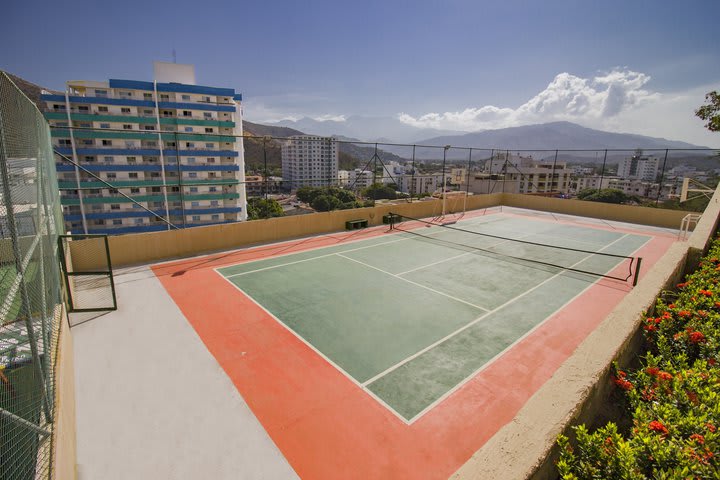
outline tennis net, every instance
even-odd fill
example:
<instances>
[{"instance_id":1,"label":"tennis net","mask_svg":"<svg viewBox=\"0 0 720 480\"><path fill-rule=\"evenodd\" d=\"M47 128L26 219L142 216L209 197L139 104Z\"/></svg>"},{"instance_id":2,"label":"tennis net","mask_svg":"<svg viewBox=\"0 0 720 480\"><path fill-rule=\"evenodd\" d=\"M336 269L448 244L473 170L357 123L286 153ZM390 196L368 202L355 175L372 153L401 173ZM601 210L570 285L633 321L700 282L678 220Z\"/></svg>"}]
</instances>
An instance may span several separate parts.
<instances>
[{"instance_id":1,"label":"tennis net","mask_svg":"<svg viewBox=\"0 0 720 480\"><path fill-rule=\"evenodd\" d=\"M605 247L595 250L531 241L521 238L514 238L461 227L454 223L446 223L405 216L390 212L389 217L390 229L398 230L436 244L441 244L467 251L482 252L492 256L540 265L561 271L567 271L626 282L631 281L633 286L637 284L642 258L602 251ZM431 231L424 233L420 226L433 227Z\"/></svg>"}]
</instances>

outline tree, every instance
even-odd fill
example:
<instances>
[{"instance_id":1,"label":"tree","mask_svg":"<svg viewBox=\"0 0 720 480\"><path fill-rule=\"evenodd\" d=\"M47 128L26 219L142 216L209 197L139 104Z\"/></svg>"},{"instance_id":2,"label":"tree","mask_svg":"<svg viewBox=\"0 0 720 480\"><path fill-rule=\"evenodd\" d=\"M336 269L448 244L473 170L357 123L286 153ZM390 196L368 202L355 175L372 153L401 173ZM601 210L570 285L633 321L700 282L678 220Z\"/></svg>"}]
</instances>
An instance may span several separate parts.
<instances>
[{"instance_id":1,"label":"tree","mask_svg":"<svg viewBox=\"0 0 720 480\"><path fill-rule=\"evenodd\" d=\"M720 131L720 93L717 91L713 91L706 94L705 98L709 105L704 105L695 111L696 116L706 121L705 127L711 131Z\"/></svg>"},{"instance_id":2,"label":"tree","mask_svg":"<svg viewBox=\"0 0 720 480\"><path fill-rule=\"evenodd\" d=\"M578 193L577 198L581 200L607 203L620 204L628 202L631 199L625 193L620 190L614 189L603 189L598 191L597 189L585 189Z\"/></svg>"},{"instance_id":3,"label":"tree","mask_svg":"<svg viewBox=\"0 0 720 480\"><path fill-rule=\"evenodd\" d=\"M337 197L327 194L323 194L314 198L311 204L312 208L317 211L322 212L334 210L341 208L343 204Z\"/></svg>"},{"instance_id":4,"label":"tree","mask_svg":"<svg viewBox=\"0 0 720 480\"><path fill-rule=\"evenodd\" d=\"M298 189L296 193L297 199L305 203L310 203L318 196L324 191L318 187L305 186Z\"/></svg>"},{"instance_id":5,"label":"tree","mask_svg":"<svg viewBox=\"0 0 720 480\"><path fill-rule=\"evenodd\" d=\"M393 199L397 198L396 190L388 186L384 185L380 183L375 183L363 191L363 195L367 198L378 200L379 199Z\"/></svg>"},{"instance_id":6,"label":"tree","mask_svg":"<svg viewBox=\"0 0 720 480\"><path fill-rule=\"evenodd\" d=\"M257 197L249 198L247 206L248 210L248 219L252 220L283 216L284 213L281 205L275 199L268 199Z\"/></svg>"}]
</instances>

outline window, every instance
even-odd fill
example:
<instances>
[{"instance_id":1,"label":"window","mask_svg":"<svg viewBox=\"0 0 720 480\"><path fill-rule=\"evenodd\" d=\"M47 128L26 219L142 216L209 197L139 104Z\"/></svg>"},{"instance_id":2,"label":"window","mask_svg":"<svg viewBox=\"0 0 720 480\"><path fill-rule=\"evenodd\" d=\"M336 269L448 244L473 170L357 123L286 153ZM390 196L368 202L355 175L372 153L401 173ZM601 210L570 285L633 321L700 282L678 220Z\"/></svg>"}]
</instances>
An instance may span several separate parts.
<instances>
[{"instance_id":1,"label":"window","mask_svg":"<svg viewBox=\"0 0 720 480\"><path fill-rule=\"evenodd\" d=\"M107 163L113 163L114 161L114 157L110 156L105 156L104 158L104 162Z\"/></svg>"},{"instance_id":2,"label":"window","mask_svg":"<svg viewBox=\"0 0 720 480\"><path fill-rule=\"evenodd\" d=\"M152 93L143 93L143 98L146 100L152 100Z\"/></svg>"},{"instance_id":3,"label":"window","mask_svg":"<svg viewBox=\"0 0 720 480\"><path fill-rule=\"evenodd\" d=\"M209 188L209 192L217 192L217 187L212 186L210 187Z\"/></svg>"},{"instance_id":4,"label":"window","mask_svg":"<svg viewBox=\"0 0 720 480\"><path fill-rule=\"evenodd\" d=\"M112 211L113 210L118 210L120 209L120 205L118 204L112 204L110 206Z\"/></svg>"},{"instance_id":5,"label":"window","mask_svg":"<svg viewBox=\"0 0 720 480\"><path fill-rule=\"evenodd\" d=\"M181 97L183 101L190 101L191 98L190 95L186 95L184 93Z\"/></svg>"},{"instance_id":6,"label":"window","mask_svg":"<svg viewBox=\"0 0 720 480\"><path fill-rule=\"evenodd\" d=\"M212 118L212 114L209 112L204 112L203 114L204 118L209 119L211 119Z\"/></svg>"},{"instance_id":7,"label":"window","mask_svg":"<svg viewBox=\"0 0 720 480\"><path fill-rule=\"evenodd\" d=\"M132 124L123 124L123 129L127 130L131 130L133 128Z\"/></svg>"},{"instance_id":8,"label":"window","mask_svg":"<svg viewBox=\"0 0 720 480\"><path fill-rule=\"evenodd\" d=\"M195 172L189 172L188 175L189 178L197 178L197 173Z\"/></svg>"},{"instance_id":9,"label":"window","mask_svg":"<svg viewBox=\"0 0 720 480\"><path fill-rule=\"evenodd\" d=\"M105 146L112 146L112 140L102 140L102 145Z\"/></svg>"},{"instance_id":10,"label":"window","mask_svg":"<svg viewBox=\"0 0 720 480\"><path fill-rule=\"evenodd\" d=\"M120 96L123 97L131 97L133 96L132 92L126 91L128 92L120 92Z\"/></svg>"},{"instance_id":11,"label":"window","mask_svg":"<svg viewBox=\"0 0 720 480\"><path fill-rule=\"evenodd\" d=\"M127 157L127 160L126 160L128 164L135 164L136 162L136 157Z\"/></svg>"},{"instance_id":12,"label":"window","mask_svg":"<svg viewBox=\"0 0 720 480\"><path fill-rule=\"evenodd\" d=\"M136 194L140 193L140 189L138 188L131 188L130 191L131 194Z\"/></svg>"},{"instance_id":13,"label":"window","mask_svg":"<svg viewBox=\"0 0 720 480\"><path fill-rule=\"evenodd\" d=\"M143 224L143 218L136 218L135 217L134 222L136 225Z\"/></svg>"},{"instance_id":14,"label":"window","mask_svg":"<svg viewBox=\"0 0 720 480\"><path fill-rule=\"evenodd\" d=\"M57 143L61 146L71 146L71 140L69 139L59 139Z\"/></svg>"},{"instance_id":15,"label":"window","mask_svg":"<svg viewBox=\"0 0 720 480\"><path fill-rule=\"evenodd\" d=\"M122 225L122 219L113 219L113 225Z\"/></svg>"},{"instance_id":16,"label":"window","mask_svg":"<svg viewBox=\"0 0 720 480\"><path fill-rule=\"evenodd\" d=\"M190 193L196 193L198 192L198 188L196 187L190 187Z\"/></svg>"},{"instance_id":17,"label":"window","mask_svg":"<svg viewBox=\"0 0 720 480\"><path fill-rule=\"evenodd\" d=\"M153 125L145 125L144 128L144 130L155 130L155 126Z\"/></svg>"},{"instance_id":18,"label":"window","mask_svg":"<svg viewBox=\"0 0 720 480\"><path fill-rule=\"evenodd\" d=\"M116 174L115 172L110 172L106 173L106 178L109 179L115 179L117 175Z\"/></svg>"},{"instance_id":19,"label":"window","mask_svg":"<svg viewBox=\"0 0 720 480\"><path fill-rule=\"evenodd\" d=\"M200 221L200 217L199 215L196 215L192 216L192 221Z\"/></svg>"},{"instance_id":20,"label":"window","mask_svg":"<svg viewBox=\"0 0 720 480\"><path fill-rule=\"evenodd\" d=\"M110 124L108 123L101 123L100 126L100 128L104 129L108 129L110 128Z\"/></svg>"},{"instance_id":21,"label":"window","mask_svg":"<svg viewBox=\"0 0 720 480\"><path fill-rule=\"evenodd\" d=\"M191 111L184 110L183 112L183 116L186 117L191 117L192 115Z\"/></svg>"},{"instance_id":22,"label":"window","mask_svg":"<svg viewBox=\"0 0 720 480\"><path fill-rule=\"evenodd\" d=\"M195 146L196 145L192 142L186 142L186 148L194 148Z\"/></svg>"},{"instance_id":23,"label":"window","mask_svg":"<svg viewBox=\"0 0 720 480\"><path fill-rule=\"evenodd\" d=\"M219 215L215 214L211 216L211 219L214 220L219 220Z\"/></svg>"},{"instance_id":24,"label":"window","mask_svg":"<svg viewBox=\"0 0 720 480\"><path fill-rule=\"evenodd\" d=\"M192 157L188 157L190 158L187 158L187 162L188 164L192 164L196 163L196 158Z\"/></svg>"},{"instance_id":25,"label":"window","mask_svg":"<svg viewBox=\"0 0 720 480\"><path fill-rule=\"evenodd\" d=\"M174 147L176 146L176 142L172 142L168 141L169 142L165 142L167 148L168 147Z\"/></svg>"},{"instance_id":26,"label":"window","mask_svg":"<svg viewBox=\"0 0 720 480\"><path fill-rule=\"evenodd\" d=\"M192 201L191 203L191 207L199 207L200 205L198 201Z\"/></svg>"},{"instance_id":27,"label":"window","mask_svg":"<svg viewBox=\"0 0 720 480\"><path fill-rule=\"evenodd\" d=\"M184 131L187 132L193 132L193 128L191 127L184 127Z\"/></svg>"},{"instance_id":28,"label":"window","mask_svg":"<svg viewBox=\"0 0 720 480\"><path fill-rule=\"evenodd\" d=\"M134 179L138 178L138 173L136 172L130 172L129 174L129 178L133 178Z\"/></svg>"},{"instance_id":29,"label":"window","mask_svg":"<svg viewBox=\"0 0 720 480\"><path fill-rule=\"evenodd\" d=\"M89 111L89 106L78 106L78 109L80 113L88 113Z\"/></svg>"},{"instance_id":30,"label":"window","mask_svg":"<svg viewBox=\"0 0 720 480\"><path fill-rule=\"evenodd\" d=\"M121 113L125 114L129 114L131 113L131 109L130 108L122 107L121 109Z\"/></svg>"},{"instance_id":31,"label":"window","mask_svg":"<svg viewBox=\"0 0 720 480\"><path fill-rule=\"evenodd\" d=\"M161 189L160 187L152 187L151 189L151 193L160 193Z\"/></svg>"},{"instance_id":32,"label":"window","mask_svg":"<svg viewBox=\"0 0 720 480\"><path fill-rule=\"evenodd\" d=\"M98 108L98 112L108 112L108 107L106 106L99 106Z\"/></svg>"},{"instance_id":33,"label":"window","mask_svg":"<svg viewBox=\"0 0 720 480\"><path fill-rule=\"evenodd\" d=\"M208 127L205 128L205 133L213 133L215 129Z\"/></svg>"},{"instance_id":34,"label":"window","mask_svg":"<svg viewBox=\"0 0 720 480\"><path fill-rule=\"evenodd\" d=\"M53 106L53 110L58 111L65 111L65 105L58 104L54 104Z\"/></svg>"},{"instance_id":35,"label":"window","mask_svg":"<svg viewBox=\"0 0 720 480\"><path fill-rule=\"evenodd\" d=\"M161 101L169 101L169 95L167 94L161 94L160 97Z\"/></svg>"},{"instance_id":36,"label":"window","mask_svg":"<svg viewBox=\"0 0 720 480\"><path fill-rule=\"evenodd\" d=\"M107 90L100 90L96 89L95 92L96 96L99 97L107 97L108 95L108 94Z\"/></svg>"},{"instance_id":37,"label":"window","mask_svg":"<svg viewBox=\"0 0 720 480\"><path fill-rule=\"evenodd\" d=\"M80 142L84 145L94 145L94 141L91 139L84 139Z\"/></svg>"},{"instance_id":38,"label":"window","mask_svg":"<svg viewBox=\"0 0 720 480\"><path fill-rule=\"evenodd\" d=\"M153 114L153 110L148 109L144 109L143 112L144 115L151 115Z\"/></svg>"},{"instance_id":39,"label":"window","mask_svg":"<svg viewBox=\"0 0 720 480\"><path fill-rule=\"evenodd\" d=\"M134 148L135 146L135 142L131 141L125 141L125 147L128 148Z\"/></svg>"},{"instance_id":40,"label":"window","mask_svg":"<svg viewBox=\"0 0 720 480\"><path fill-rule=\"evenodd\" d=\"M214 149L214 146L216 146L212 143L205 143L205 147L208 149Z\"/></svg>"},{"instance_id":41,"label":"window","mask_svg":"<svg viewBox=\"0 0 720 480\"><path fill-rule=\"evenodd\" d=\"M210 203L211 206L218 206L219 204L220 203L216 200L212 200Z\"/></svg>"},{"instance_id":42,"label":"window","mask_svg":"<svg viewBox=\"0 0 720 480\"><path fill-rule=\"evenodd\" d=\"M174 116L174 113L172 111L168 110L163 110L162 112L162 116L165 117L170 117Z\"/></svg>"},{"instance_id":43,"label":"window","mask_svg":"<svg viewBox=\"0 0 720 480\"><path fill-rule=\"evenodd\" d=\"M215 163L215 158L213 157L208 157L206 161L208 163Z\"/></svg>"}]
</instances>

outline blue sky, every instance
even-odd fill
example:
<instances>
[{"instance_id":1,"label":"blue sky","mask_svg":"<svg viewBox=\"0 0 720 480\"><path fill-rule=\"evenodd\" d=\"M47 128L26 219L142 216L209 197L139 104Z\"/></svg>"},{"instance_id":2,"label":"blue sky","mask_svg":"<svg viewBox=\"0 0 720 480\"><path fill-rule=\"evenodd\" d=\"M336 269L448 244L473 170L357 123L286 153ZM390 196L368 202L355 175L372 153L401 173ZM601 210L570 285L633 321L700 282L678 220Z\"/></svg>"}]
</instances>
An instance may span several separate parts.
<instances>
[{"instance_id":1,"label":"blue sky","mask_svg":"<svg viewBox=\"0 0 720 480\"><path fill-rule=\"evenodd\" d=\"M652 135L718 146L720 139L704 130L691 111L702 103L704 92L720 88L720 55L716 33L720 2L716 0L606 0L484 1L456 0L434 1L208 1L166 0L109 2L101 0L5 0L0 31L0 67L36 83L60 90L68 79L152 79L152 60L171 60L174 47L178 62L195 64L199 84L232 87L244 93L246 118L252 122L304 117L341 119L350 115L393 116L411 125L469 131L556 120L570 120L590 127Z\"/></svg>"}]
</instances>

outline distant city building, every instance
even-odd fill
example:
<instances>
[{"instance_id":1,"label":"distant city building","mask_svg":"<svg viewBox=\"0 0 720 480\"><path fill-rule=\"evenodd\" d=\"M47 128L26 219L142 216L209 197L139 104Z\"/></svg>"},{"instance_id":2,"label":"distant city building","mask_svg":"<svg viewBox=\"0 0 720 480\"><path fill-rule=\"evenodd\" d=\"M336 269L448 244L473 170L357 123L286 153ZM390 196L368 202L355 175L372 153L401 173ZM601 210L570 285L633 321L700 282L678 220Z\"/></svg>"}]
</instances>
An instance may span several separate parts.
<instances>
[{"instance_id":1,"label":"distant city building","mask_svg":"<svg viewBox=\"0 0 720 480\"><path fill-rule=\"evenodd\" d=\"M619 190L629 196L650 197L657 194L659 184L640 180L632 180L617 178L613 178L609 184L608 188Z\"/></svg>"},{"instance_id":2,"label":"distant city building","mask_svg":"<svg viewBox=\"0 0 720 480\"><path fill-rule=\"evenodd\" d=\"M65 95L42 94L51 131L54 148L116 188L112 189L72 164L57 157L57 169L66 229L75 233L104 233L113 234L167 230L169 225L148 211L144 207L179 227L187 227L246 220L241 96L232 89L194 85L194 66L156 62L156 78L164 81L110 80L106 82L88 81L69 81ZM119 194L133 198L139 205Z\"/></svg>"},{"instance_id":3,"label":"distant city building","mask_svg":"<svg viewBox=\"0 0 720 480\"><path fill-rule=\"evenodd\" d=\"M405 174L397 176L396 180L398 191L410 194L414 196L424 194L432 194L436 191L441 188L442 180L442 174Z\"/></svg>"},{"instance_id":4,"label":"distant city building","mask_svg":"<svg viewBox=\"0 0 720 480\"><path fill-rule=\"evenodd\" d=\"M282 161L282 175L286 186L294 190L305 186L320 187L336 185L338 177L338 148L337 143L333 138L305 135L299 135L291 137L283 143L281 151Z\"/></svg>"},{"instance_id":5,"label":"distant city building","mask_svg":"<svg viewBox=\"0 0 720 480\"><path fill-rule=\"evenodd\" d=\"M245 184L246 192L248 197L259 197L265 195L265 193L272 194L278 194L281 188L283 179L280 177L276 177L268 176L267 180L266 182L263 176L255 175L257 176L245 176Z\"/></svg>"},{"instance_id":6,"label":"distant city building","mask_svg":"<svg viewBox=\"0 0 720 480\"><path fill-rule=\"evenodd\" d=\"M467 168L452 168L450 173L450 177L449 182L453 185L457 185L464 184L467 179Z\"/></svg>"},{"instance_id":7,"label":"distant city building","mask_svg":"<svg viewBox=\"0 0 720 480\"><path fill-rule=\"evenodd\" d=\"M636 179L649 182L655 182L658 173L659 163L659 158L643 156L638 153L629 158L626 158L619 162L618 167L617 176L626 179Z\"/></svg>"},{"instance_id":8,"label":"distant city building","mask_svg":"<svg viewBox=\"0 0 720 480\"><path fill-rule=\"evenodd\" d=\"M594 172L594 168L590 167L585 167L576 165L571 167L570 166L571 173L576 176L579 176L590 175Z\"/></svg>"},{"instance_id":9,"label":"distant city building","mask_svg":"<svg viewBox=\"0 0 720 480\"><path fill-rule=\"evenodd\" d=\"M566 162L547 162L537 161L530 157L502 153L489 160L485 164L485 174L501 174L506 185L510 183L517 181L517 193L530 193L534 194L543 193L564 193L569 190L571 170L567 168Z\"/></svg>"},{"instance_id":10,"label":"distant city building","mask_svg":"<svg viewBox=\"0 0 720 480\"><path fill-rule=\"evenodd\" d=\"M366 170L356 169L348 172L348 181L347 186L353 190L357 190L361 189L366 188L372 185L374 181L374 176L372 171Z\"/></svg>"},{"instance_id":11,"label":"distant city building","mask_svg":"<svg viewBox=\"0 0 720 480\"><path fill-rule=\"evenodd\" d=\"M576 191L579 192L586 189L605 189L609 188L610 184L613 180L617 180L617 177L604 176L594 175L596 176L581 177L576 180L577 184Z\"/></svg>"},{"instance_id":12,"label":"distant city building","mask_svg":"<svg viewBox=\"0 0 720 480\"><path fill-rule=\"evenodd\" d=\"M519 193L519 187L520 181L516 178L505 178L505 175L500 174L480 173L472 173L469 178L469 185L461 185L461 188L466 188L470 192L476 194L507 193Z\"/></svg>"},{"instance_id":13,"label":"distant city building","mask_svg":"<svg viewBox=\"0 0 720 480\"><path fill-rule=\"evenodd\" d=\"M349 172L346 170L339 170L338 173L338 186L343 187L348 186L349 184Z\"/></svg>"}]
</instances>

